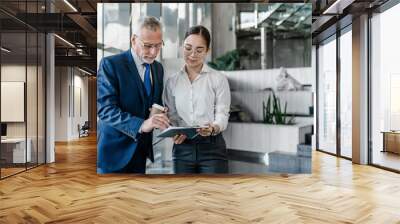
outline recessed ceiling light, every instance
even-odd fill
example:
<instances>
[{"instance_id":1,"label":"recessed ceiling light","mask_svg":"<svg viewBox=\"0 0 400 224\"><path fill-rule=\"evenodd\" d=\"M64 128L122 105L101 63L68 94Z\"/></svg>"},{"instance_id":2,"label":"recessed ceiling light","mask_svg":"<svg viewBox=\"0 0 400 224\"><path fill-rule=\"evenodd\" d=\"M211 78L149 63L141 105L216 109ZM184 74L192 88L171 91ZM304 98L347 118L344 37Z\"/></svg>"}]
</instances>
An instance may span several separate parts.
<instances>
[{"instance_id":1,"label":"recessed ceiling light","mask_svg":"<svg viewBox=\"0 0 400 224\"><path fill-rule=\"evenodd\" d=\"M327 8L322 14L342 14L344 9L353 3L356 0L337 0Z\"/></svg>"},{"instance_id":2,"label":"recessed ceiling light","mask_svg":"<svg viewBox=\"0 0 400 224\"><path fill-rule=\"evenodd\" d=\"M89 75L89 76L93 75L93 74L85 70L78 67L78 71L79 70L84 73Z\"/></svg>"},{"instance_id":3,"label":"recessed ceiling light","mask_svg":"<svg viewBox=\"0 0 400 224\"><path fill-rule=\"evenodd\" d=\"M74 48L75 48L75 45L74 45L70 42L60 36L56 34L53 35L68 45Z\"/></svg>"},{"instance_id":4,"label":"recessed ceiling light","mask_svg":"<svg viewBox=\"0 0 400 224\"><path fill-rule=\"evenodd\" d=\"M78 11L68 0L64 0L64 1L73 11L78 12Z\"/></svg>"},{"instance_id":5,"label":"recessed ceiling light","mask_svg":"<svg viewBox=\"0 0 400 224\"><path fill-rule=\"evenodd\" d=\"M1 47L1 49L0 47L1 51L3 51L7 53L10 53L12 51L4 47Z\"/></svg>"}]
</instances>

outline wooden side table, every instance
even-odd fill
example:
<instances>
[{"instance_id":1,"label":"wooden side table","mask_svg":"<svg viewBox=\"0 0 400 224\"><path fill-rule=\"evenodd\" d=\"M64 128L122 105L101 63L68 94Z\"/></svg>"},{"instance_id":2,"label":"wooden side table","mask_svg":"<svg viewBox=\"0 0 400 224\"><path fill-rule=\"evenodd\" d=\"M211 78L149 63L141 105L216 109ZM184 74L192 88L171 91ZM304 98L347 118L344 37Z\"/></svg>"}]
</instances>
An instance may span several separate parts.
<instances>
[{"instance_id":1,"label":"wooden side table","mask_svg":"<svg viewBox=\"0 0 400 224\"><path fill-rule=\"evenodd\" d=\"M382 152L390 152L398 154L400 154L400 131L384 131L380 133L383 133L383 148Z\"/></svg>"}]
</instances>

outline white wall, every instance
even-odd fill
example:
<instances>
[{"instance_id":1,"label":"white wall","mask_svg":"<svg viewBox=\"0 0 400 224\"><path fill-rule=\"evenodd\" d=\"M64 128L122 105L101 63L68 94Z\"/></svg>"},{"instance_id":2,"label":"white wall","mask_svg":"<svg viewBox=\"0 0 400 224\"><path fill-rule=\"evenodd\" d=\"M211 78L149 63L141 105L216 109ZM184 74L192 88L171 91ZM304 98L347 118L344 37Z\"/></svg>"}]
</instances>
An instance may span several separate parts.
<instances>
[{"instance_id":1,"label":"white wall","mask_svg":"<svg viewBox=\"0 0 400 224\"><path fill-rule=\"evenodd\" d=\"M43 89L44 83L44 75L41 66L36 66L21 64L3 64L1 67L1 82L23 82L26 87L26 107L25 104L25 100L24 98L22 104L19 108L5 107L1 107L2 113L18 113L11 110L21 110L17 112L24 116L25 112L27 117L23 118L21 122L6 122L7 126L7 138L25 138L25 134L29 140L29 144L28 148L30 148L32 157L31 161L36 162L36 159L39 158L39 163L44 163L44 155L45 145L44 138L45 130L44 132L45 119L43 111L44 109L44 94L45 90ZM20 89L19 91L20 95L25 93L25 89ZM2 94L11 94L6 92L2 88ZM2 95L2 98L8 98L8 95Z\"/></svg>"},{"instance_id":2,"label":"white wall","mask_svg":"<svg viewBox=\"0 0 400 224\"><path fill-rule=\"evenodd\" d=\"M36 67L30 66L25 67L25 65L9 64L11 65L1 65L1 81L6 81L15 82L13 81L22 82L26 82L25 77L26 79L26 71L29 74L27 75L36 74ZM28 130L28 137L32 130L36 130L36 124L37 116L35 112L37 107L36 100L36 88L27 88L27 104L32 108L27 108ZM25 130L26 122L7 122L7 133L8 137L25 137ZM36 85L36 81L29 80L29 85ZM7 110L10 108L1 108L1 110ZM34 104L30 103L34 102Z\"/></svg>"},{"instance_id":3,"label":"white wall","mask_svg":"<svg viewBox=\"0 0 400 224\"><path fill-rule=\"evenodd\" d=\"M26 69L25 65L19 65L17 64L13 65L9 64L11 65L2 65L1 68L1 80L4 81L16 81L25 82ZM14 137L25 137L25 133L26 123L24 122L8 122L7 125L7 137L13 138ZM7 110L7 108L1 108L1 110Z\"/></svg>"},{"instance_id":4,"label":"white wall","mask_svg":"<svg viewBox=\"0 0 400 224\"><path fill-rule=\"evenodd\" d=\"M69 97L68 92L69 80L68 71L68 67L56 67L55 70L55 127L56 125L55 132L55 141L63 141L67 140L67 118L69 117L68 110L69 105L68 104Z\"/></svg>"},{"instance_id":5,"label":"white wall","mask_svg":"<svg viewBox=\"0 0 400 224\"><path fill-rule=\"evenodd\" d=\"M232 99L232 105L237 105L251 116L252 120L257 122L262 121L262 102L267 101L268 97L272 92L266 88L276 90L277 82L277 78L280 73L280 69L268 69L264 70L254 70L232 71L227 71L223 72L228 79L231 91ZM311 85L310 90L298 91L275 91L275 93L280 99L282 108L284 108L285 102L287 102L287 113L292 114L305 115L309 115L309 108L314 105L313 98L313 88L315 81L313 75L312 68L288 68L287 71L290 75L304 85ZM311 116L305 118L296 118L296 120L309 124L313 123Z\"/></svg>"},{"instance_id":6,"label":"white wall","mask_svg":"<svg viewBox=\"0 0 400 224\"><path fill-rule=\"evenodd\" d=\"M79 138L78 137L78 124L83 125L88 119L88 78L81 72L75 68L67 67L56 67L55 114L56 126L55 141L67 141ZM82 111L80 114L79 105Z\"/></svg>"},{"instance_id":7,"label":"white wall","mask_svg":"<svg viewBox=\"0 0 400 224\"><path fill-rule=\"evenodd\" d=\"M266 88L275 88L277 85L277 77L280 73L280 69L268 69L264 70L250 70L232 71L228 71L224 72L228 78L231 90L238 91L236 90L245 91L254 91L263 90ZM313 85L314 81L312 69L311 67L307 67L303 68L286 68L287 72L294 78L304 85L306 84Z\"/></svg>"},{"instance_id":8,"label":"white wall","mask_svg":"<svg viewBox=\"0 0 400 224\"><path fill-rule=\"evenodd\" d=\"M10 64L11 65L2 65L1 68L1 81L11 81L25 82L26 84L26 69L30 70L33 68L28 66L28 68L25 67L25 65L21 65L15 64L14 65ZM8 137L24 137L25 135L25 123L23 122L10 122L12 123L7 123L7 132ZM6 110L9 108L1 108L1 110Z\"/></svg>"},{"instance_id":9,"label":"white wall","mask_svg":"<svg viewBox=\"0 0 400 224\"><path fill-rule=\"evenodd\" d=\"M263 120L262 114L263 108L263 102L267 103L269 96L272 95L272 91L247 92L241 91L232 91L231 94L232 101L232 105L236 105L243 109L251 115L252 121L256 121L258 122ZM285 103L287 103L287 108L286 112L289 114L305 115L309 115L309 107L313 106L312 91L280 91L274 93L280 100L282 109L283 111L285 107Z\"/></svg>"}]
</instances>

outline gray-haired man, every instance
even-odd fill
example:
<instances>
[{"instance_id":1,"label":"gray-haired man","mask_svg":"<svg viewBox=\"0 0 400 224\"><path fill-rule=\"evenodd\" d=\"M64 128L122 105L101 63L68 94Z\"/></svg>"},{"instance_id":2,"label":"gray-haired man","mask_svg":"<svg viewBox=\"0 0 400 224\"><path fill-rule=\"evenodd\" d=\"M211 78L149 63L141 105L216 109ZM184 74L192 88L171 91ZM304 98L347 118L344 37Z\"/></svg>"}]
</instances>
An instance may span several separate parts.
<instances>
[{"instance_id":1,"label":"gray-haired man","mask_svg":"<svg viewBox=\"0 0 400 224\"><path fill-rule=\"evenodd\" d=\"M98 75L98 91L97 104L99 120L98 125L98 173L145 173L146 157L153 161L152 136L152 130L155 128L166 129L170 122L165 114L157 114L149 117L149 109L154 103L162 105L163 77L164 73L162 65L155 60L158 55L163 44L162 35L162 27L159 21L153 17L147 17L140 20L139 24L131 38L132 48L120 54L103 58L100 64Z\"/></svg>"}]
</instances>

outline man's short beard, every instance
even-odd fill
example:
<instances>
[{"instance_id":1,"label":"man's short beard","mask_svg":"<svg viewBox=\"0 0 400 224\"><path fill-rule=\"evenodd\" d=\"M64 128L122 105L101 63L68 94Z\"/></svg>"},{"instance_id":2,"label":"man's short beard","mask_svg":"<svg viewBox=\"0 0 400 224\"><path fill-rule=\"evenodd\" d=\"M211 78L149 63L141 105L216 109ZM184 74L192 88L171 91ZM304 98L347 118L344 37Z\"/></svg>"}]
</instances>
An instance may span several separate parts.
<instances>
[{"instance_id":1,"label":"man's short beard","mask_svg":"<svg viewBox=\"0 0 400 224\"><path fill-rule=\"evenodd\" d=\"M151 64L156 60L154 58L151 62L147 60L146 60L142 55L141 60L146 63Z\"/></svg>"}]
</instances>

